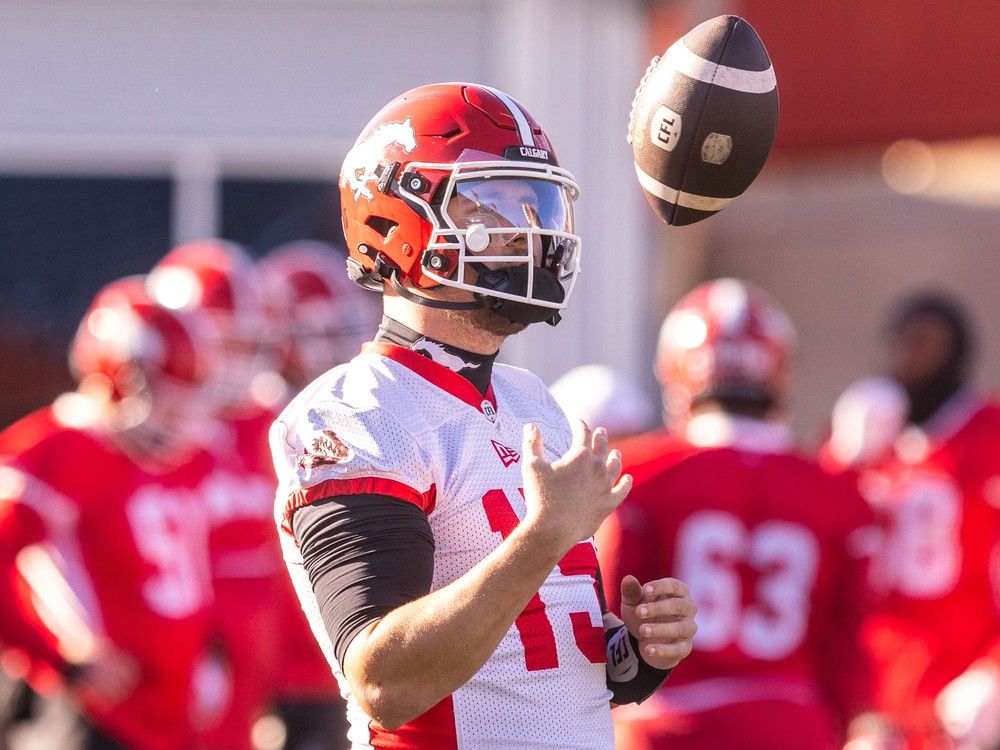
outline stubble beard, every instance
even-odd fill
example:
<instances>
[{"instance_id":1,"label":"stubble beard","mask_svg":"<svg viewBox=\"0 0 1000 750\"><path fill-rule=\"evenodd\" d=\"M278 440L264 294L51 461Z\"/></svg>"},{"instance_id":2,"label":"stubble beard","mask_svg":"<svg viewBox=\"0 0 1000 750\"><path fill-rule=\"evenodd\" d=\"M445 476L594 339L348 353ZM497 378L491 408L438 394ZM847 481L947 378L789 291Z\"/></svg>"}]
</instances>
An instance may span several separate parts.
<instances>
[{"instance_id":1,"label":"stubble beard","mask_svg":"<svg viewBox=\"0 0 1000 750\"><path fill-rule=\"evenodd\" d=\"M447 314L452 327L463 331L469 336L474 337L478 334L486 334L503 339L520 332L526 328L526 324L512 322L487 307L470 310L448 310Z\"/></svg>"}]
</instances>

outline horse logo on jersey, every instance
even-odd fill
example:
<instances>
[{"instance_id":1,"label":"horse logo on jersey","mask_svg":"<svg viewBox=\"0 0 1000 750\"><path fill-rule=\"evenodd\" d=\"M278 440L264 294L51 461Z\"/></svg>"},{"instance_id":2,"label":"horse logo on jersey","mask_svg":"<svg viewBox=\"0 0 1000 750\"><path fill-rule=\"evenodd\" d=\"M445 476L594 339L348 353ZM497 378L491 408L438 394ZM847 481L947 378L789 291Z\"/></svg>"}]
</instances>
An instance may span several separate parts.
<instances>
[{"instance_id":1,"label":"horse logo on jersey","mask_svg":"<svg viewBox=\"0 0 1000 750\"><path fill-rule=\"evenodd\" d=\"M406 153L412 152L416 147L415 133L412 124L412 118L408 118L401 122L392 122L381 125L365 140L354 145L345 158L342 170L342 174L354 192L355 201L362 196L371 201L374 196L369 183L375 182L381 174L376 171L387 147L395 143Z\"/></svg>"},{"instance_id":2,"label":"horse logo on jersey","mask_svg":"<svg viewBox=\"0 0 1000 750\"><path fill-rule=\"evenodd\" d=\"M505 468L509 467L518 462L520 458L520 454L495 440L490 440L498 456L502 462Z\"/></svg>"},{"instance_id":3,"label":"horse logo on jersey","mask_svg":"<svg viewBox=\"0 0 1000 750\"><path fill-rule=\"evenodd\" d=\"M446 350L444 346L439 343L426 338L421 338L410 347L414 351L423 354L432 360L455 372L459 372L464 369L475 369L479 367L480 363L468 361Z\"/></svg>"},{"instance_id":4,"label":"horse logo on jersey","mask_svg":"<svg viewBox=\"0 0 1000 750\"><path fill-rule=\"evenodd\" d=\"M313 469L323 465L333 465L347 460L350 456L350 449L336 434L332 429L325 429L313 438L311 446L297 458L297 466L303 469L307 468Z\"/></svg>"}]
</instances>

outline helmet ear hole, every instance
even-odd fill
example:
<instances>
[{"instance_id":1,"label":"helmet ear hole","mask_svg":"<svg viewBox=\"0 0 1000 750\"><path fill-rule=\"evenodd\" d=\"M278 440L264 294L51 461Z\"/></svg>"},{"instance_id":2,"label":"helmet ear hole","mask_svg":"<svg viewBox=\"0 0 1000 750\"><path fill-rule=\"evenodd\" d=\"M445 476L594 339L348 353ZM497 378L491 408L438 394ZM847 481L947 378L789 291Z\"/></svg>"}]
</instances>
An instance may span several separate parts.
<instances>
[{"instance_id":1,"label":"helmet ear hole","mask_svg":"<svg viewBox=\"0 0 1000 750\"><path fill-rule=\"evenodd\" d=\"M387 218L379 216L369 216L366 220L365 224L385 239L389 234L398 224L398 223Z\"/></svg>"}]
</instances>

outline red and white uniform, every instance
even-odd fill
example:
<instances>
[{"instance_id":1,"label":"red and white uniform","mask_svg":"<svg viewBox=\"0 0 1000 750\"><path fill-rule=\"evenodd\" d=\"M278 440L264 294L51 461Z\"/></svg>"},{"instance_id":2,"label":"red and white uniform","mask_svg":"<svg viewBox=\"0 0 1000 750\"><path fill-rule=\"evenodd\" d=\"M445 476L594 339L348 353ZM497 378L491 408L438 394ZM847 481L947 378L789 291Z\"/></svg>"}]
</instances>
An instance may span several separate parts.
<instances>
[{"instance_id":1,"label":"red and white uniform","mask_svg":"<svg viewBox=\"0 0 1000 750\"><path fill-rule=\"evenodd\" d=\"M688 584L698 609L694 650L655 694L640 705L621 707L614 712L620 745L638 750L645 748L831 748L837 746L843 722L865 706L865 671L857 652L856 638L864 600L864 561L851 552L852 539L871 521L866 506L853 489L792 452L785 425L711 414L695 416L686 426L685 441L658 432L622 443L625 471L634 473L636 483L629 497L601 529L597 544L610 608L615 609L620 596L618 582L629 573L644 581L673 575Z\"/></svg>"},{"instance_id":2,"label":"red and white uniform","mask_svg":"<svg viewBox=\"0 0 1000 750\"><path fill-rule=\"evenodd\" d=\"M862 473L859 487L879 516L884 537L872 571L873 584L885 597L865 625L862 639L876 666L877 707L901 725L913 748L950 748L935 717L934 701L945 686L981 657L1000 662L1000 621L991 569L996 570L1000 499L1000 407L986 402L981 396L966 390L958 393L938 411L925 432L911 426L898 438L894 455L877 469Z\"/></svg>"},{"instance_id":3,"label":"red and white uniform","mask_svg":"<svg viewBox=\"0 0 1000 750\"><path fill-rule=\"evenodd\" d=\"M551 574L483 667L471 680L421 717L393 732L383 730L362 711L343 677L287 521L294 509L325 497L377 493L413 503L425 511L435 540L433 591L461 577L494 550L525 514L519 451L524 423L535 422L543 433L547 461L566 452L572 437L564 415L537 377L520 369L496 364L485 399L464 377L408 349L386 343L368 344L360 356L317 380L291 403L272 428L271 442L280 482L276 510L288 567L321 646L333 666L348 702L349 737L355 748L504 748L609 748L613 746L600 604L595 589L596 558L592 542L578 544Z\"/></svg>"},{"instance_id":4,"label":"red and white uniform","mask_svg":"<svg viewBox=\"0 0 1000 750\"><path fill-rule=\"evenodd\" d=\"M0 562L5 578L27 559L22 553L37 546L45 549L73 590L70 599L79 602L81 628L60 633L60 625L73 627L74 619L32 617L23 599L5 609L3 634L10 646L23 649L34 659L58 669L64 668L59 643L77 639L86 627L135 659L141 672L134 691L118 706L83 706L88 718L105 733L127 746L138 749L167 750L190 746L195 696L192 687L192 669L204 652L211 616L211 594L206 551L206 522L196 489L210 467L208 456L198 455L179 468L153 471L140 465L99 432L63 426L50 409L43 409L10 426L0 437L0 486ZM51 629L23 638L17 635L45 622ZM51 613L74 611L65 600L47 608ZM43 569L25 572L26 580L45 573ZM38 595L60 595L43 587Z\"/></svg>"},{"instance_id":5,"label":"red and white uniform","mask_svg":"<svg viewBox=\"0 0 1000 750\"><path fill-rule=\"evenodd\" d=\"M336 689L329 667L309 633L309 628L288 577L274 528L273 509L276 483L266 435L277 413L258 405L241 417L221 423L214 447L218 466L204 484L211 525L210 535L211 567L219 614L218 626L231 667L231 699L223 722L206 737L212 747L250 748L250 729L255 719L282 697L331 697Z\"/></svg>"},{"instance_id":6,"label":"red and white uniform","mask_svg":"<svg viewBox=\"0 0 1000 750\"><path fill-rule=\"evenodd\" d=\"M273 524L273 495L276 482L267 444L267 433L277 413L263 407L256 406L237 419L222 420L211 447L218 459L217 467L205 484L206 496L211 522L210 543L213 578L222 580L267 578L284 571L280 550L275 538Z\"/></svg>"}]
</instances>

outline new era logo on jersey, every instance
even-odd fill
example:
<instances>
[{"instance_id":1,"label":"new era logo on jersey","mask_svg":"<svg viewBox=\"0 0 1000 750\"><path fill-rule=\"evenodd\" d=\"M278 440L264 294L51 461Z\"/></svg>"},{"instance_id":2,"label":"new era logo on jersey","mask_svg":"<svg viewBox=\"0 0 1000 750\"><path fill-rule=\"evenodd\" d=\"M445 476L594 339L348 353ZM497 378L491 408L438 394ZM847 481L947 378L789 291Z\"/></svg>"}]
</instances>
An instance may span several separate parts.
<instances>
[{"instance_id":1,"label":"new era logo on jersey","mask_svg":"<svg viewBox=\"0 0 1000 750\"><path fill-rule=\"evenodd\" d=\"M518 462L520 458L520 454L513 450L494 440L490 440L497 454L505 467L508 467Z\"/></svg>"}]
</instances>

